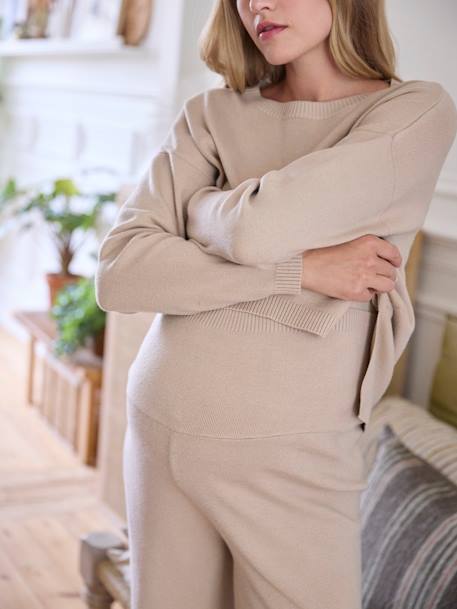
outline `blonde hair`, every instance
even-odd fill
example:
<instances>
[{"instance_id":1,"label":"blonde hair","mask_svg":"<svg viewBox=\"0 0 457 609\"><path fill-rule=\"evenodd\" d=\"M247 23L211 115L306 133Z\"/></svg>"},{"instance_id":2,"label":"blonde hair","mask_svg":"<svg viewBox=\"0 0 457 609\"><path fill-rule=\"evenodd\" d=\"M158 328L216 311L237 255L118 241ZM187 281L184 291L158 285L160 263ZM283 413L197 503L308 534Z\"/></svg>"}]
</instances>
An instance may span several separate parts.
<instances>
[{"instance_id":1,"label":"blonde hair","mask_svg":"<svg viewBox=\"0 0 457 609\"><path fill-rule=\"evenodd\" d=\"M395 73L396 56L385 13L385 0L328 0L333 14L331 30L329 36L329 49L336 64L342 72L355 78L363 78L389 80L393 78L402 81ZM286 66L269 64L253 42L239 16L235 0L216 0L208 19L199 37L199 50L201 58L211 70L221 75L225 86L242 93L246 87L254 86L264 81L274 83L284 79Z\"/></svg>"}]
</instances>

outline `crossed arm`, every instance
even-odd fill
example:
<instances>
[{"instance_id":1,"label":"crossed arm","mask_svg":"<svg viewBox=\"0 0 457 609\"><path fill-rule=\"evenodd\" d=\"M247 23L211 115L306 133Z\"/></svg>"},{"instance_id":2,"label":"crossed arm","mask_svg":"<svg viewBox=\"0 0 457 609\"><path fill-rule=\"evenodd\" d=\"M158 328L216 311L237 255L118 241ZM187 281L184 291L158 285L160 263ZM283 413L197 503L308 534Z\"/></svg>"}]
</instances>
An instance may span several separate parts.
<instances>
[{"instance_id":1,"label":"crossed arm","mask_svg":"<svg viewBox=\"0 0 457 609\"><path fill-rule=\"evenodd\" d=\"M140 312L160 312L179 315L190 315L197 312L221 308L243 301L259 300L274 294L299 294L301 289L303 259L300 255L268 265L251 266L240 265L204 251L200 244L185 237L185 208L191 195L203 187L214 184L217 168L214 154L207 145L204 156L192 136L185 110L180 112L160 150L153 157L134 190L119 209L114 224L106 234L99 248L95 279L95 291L98 304L103 310L129 314Z\"/></svg>"},{"instance_id":2,"label":"crossed arm","mask_svg":"<svg viewBox=\"0 0 457 609\"><path fill-rule=\"evenodd\" d=\"M383 237L398 233L416 231L422 226L442 165L455 135L456 115L450 104L448 95L444 94L425 111L405 126L393 131L379 131L370 116L333 147L315 151L297 159L281 169L268 172L260 178L249 178L228 191L211 186L205 187L193 194L188 203L187 234L207 252L237 263L248 265L269 264L292 257L305 250L336 245L370 233Z\"/></svg>"},{"instance_id":3,"label":"crossed arm","mask_svg":"<svg viewBox=\"0 0 457 609\"><path fill-rule=\"evenodd\" d=\"M393 133L379 132L368 122L355 129L334 147L317 151L295 160L284 168L245 181L226 192L215 187L217 171L221 171L210 133L195 137L204 122L196 111L195 118L184 109L180 112L159 152L153 157L136 188L121 207L114 224L103 240L99 250L95 278L96 298L102 309L128 313L151 311L185 315L278 294L298 294L301 290L303 250L338 244L368 233L380 236L418 230L422 224L443 162L455 136L457 115L448 95L444 95L408 126Z\"/></svg>"}]
</instances>

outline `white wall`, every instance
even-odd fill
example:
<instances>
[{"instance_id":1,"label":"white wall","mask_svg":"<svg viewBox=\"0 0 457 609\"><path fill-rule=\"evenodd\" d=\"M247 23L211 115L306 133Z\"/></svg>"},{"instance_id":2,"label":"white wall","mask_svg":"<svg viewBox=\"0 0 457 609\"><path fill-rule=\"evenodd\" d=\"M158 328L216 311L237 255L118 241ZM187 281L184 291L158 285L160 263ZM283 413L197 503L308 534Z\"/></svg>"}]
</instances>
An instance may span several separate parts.
<instances>
[{"instance_id":1,"label":"white wall","mask_svg":"<svg viewBox=\"0 0 457 609\"><path fill-rule=\"evenodd\" d=\"M397 51L398 65L398 71L401 77L406 80L413 79L432 80L442 83L457 103L457 40L456 36L457 20L457 3L453 0L442 0L438 3L433 3L426 0L387 0L387 13ZM445 165L441 178L451 180L455 186L457 176L457 146L454 146Z\"/></svg>"}]
</instances>

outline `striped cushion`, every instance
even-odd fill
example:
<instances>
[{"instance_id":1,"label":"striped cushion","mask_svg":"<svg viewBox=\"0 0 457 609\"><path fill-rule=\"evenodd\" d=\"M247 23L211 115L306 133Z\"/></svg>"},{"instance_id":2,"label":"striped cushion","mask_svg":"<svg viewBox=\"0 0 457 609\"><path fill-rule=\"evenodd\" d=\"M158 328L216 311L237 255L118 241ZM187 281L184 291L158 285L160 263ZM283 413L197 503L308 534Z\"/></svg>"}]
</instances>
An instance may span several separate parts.
<instances>
[{"instance_id":1,"label":"striped cushion","mask_svg":"<svg viewBox=\"0 0 457 609\"><path fill-rule=\"evenodd\" d=\"M457 609L457 487L445 476L427 462L409 450L396 434L390 424L385 424L378 436L378 450L368 478L368 484L361 496L362 529L363 609Z\"/></svg>"},{"instance_id":2,"label":"striped cushion","mask_svg":"<svg viewBox=\"0 0 457 609\"><path fill-rule=\"evenodd\" d=\"M367 466L367 475L374 461L376 453L379 434L385 424L389 424L400 440L414 453L428 462L446 476L457 485L457 429L436 418L427 410L400 396L389 396L382 399L373 410L372 415L361 440Z\"/></svg>"}]
</instances>

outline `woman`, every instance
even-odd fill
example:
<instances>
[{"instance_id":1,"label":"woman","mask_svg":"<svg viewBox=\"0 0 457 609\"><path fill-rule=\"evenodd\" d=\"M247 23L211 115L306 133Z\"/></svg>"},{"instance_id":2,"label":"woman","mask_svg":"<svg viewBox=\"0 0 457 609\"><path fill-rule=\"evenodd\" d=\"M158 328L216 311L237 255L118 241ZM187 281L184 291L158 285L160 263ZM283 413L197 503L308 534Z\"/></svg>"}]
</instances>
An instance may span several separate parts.
<instances>
[{"instance_id":1,"label":"woman","mask_svg":"<svg viewBox=\"0 0 457 609\"><path fill-rule=\"evenodd\" d=\"M153 310L157 314L128 373L128 425L124 448L124 472L131 556L132 609L193 609L361 609L361 573L359 499L367 474L359 443L372 408L388 384L394 365L415 327L405 282L404 266L415 235L421 227L440 171L457 130L457 111L448 93L436 82L399 80L394 73L394 53L385 18L383 1L342 0L218 0L202 36L202 57L211 69L221 74L225 85L188 98L160 148L101 245L96 277L97 300L103 309L128 313Z\"/></svg>"}]
</instances>

